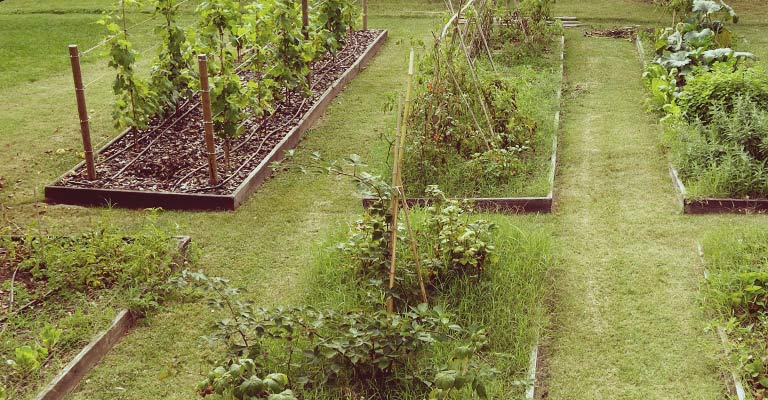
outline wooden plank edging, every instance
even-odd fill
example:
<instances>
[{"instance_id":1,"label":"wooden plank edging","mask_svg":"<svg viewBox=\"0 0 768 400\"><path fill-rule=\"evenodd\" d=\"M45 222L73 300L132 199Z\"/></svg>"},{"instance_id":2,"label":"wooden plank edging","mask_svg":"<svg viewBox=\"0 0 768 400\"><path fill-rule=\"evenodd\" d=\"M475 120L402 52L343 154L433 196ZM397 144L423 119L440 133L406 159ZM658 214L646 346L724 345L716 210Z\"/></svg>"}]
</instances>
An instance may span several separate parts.
<instances>
[{"instance_id":1,"label":"wooden plank edging","mask_svg":"<svg viewBox=\"0 0 768 400\"><path fill-rule=\"evenodd\" d=\"M105 330L96 334L91 340L62 370L59 374L50 381L46 387L35 396L33 400L61 400L78 386L82 378L86 376L135 325L139 317L127 309L122 309L113 320L110 326ZM179 242L177 246L177 252L173 258L172 268L177 271L183 264L187 257L189 245L192 239L188 236L175 237Z\"/></svg>"},{"instance_id":2,"label":"wooden plank edging","mask_svg":"<svg viewBox=\"0 0 768 400\"><path fill-rule=\"evenodd\" d=\"M76 387L80 381L120 340L135 324L136 320L129 310L123 309L117 315L108 329L97 334L86 347L80 351L49 384L49 385L33 399L37 400L57 400L62 399Z\"/></svg>"},{"instance_id":3,"label":"wooden plank edging","mask_svg":"<svg viewBox=\"0 0 768 400\"><path fill-rule=\"evenodd\" d=\"M744 214L761 213L768 212L768 199L712 198L691 199L686 197L686 189L675 167L670 164L670 174L676 191L681 199L683 213L690 214L736 213Z\"/></svg>"},{"instance_id":4,"label":"wooden plank edging","mask_svg":"<svg viewBox=\"0 0 768 400\"><path fill-rule=\"evenodd\" d=\"M265 158L231 194L225 195L210 194L99 188L84 188L58 184L66 177L81 168L84 163L80 163L56 179L54 183L45 187L46 202L53 203L93 206L109 205L124 208L144 208L157 207L176 210L234 210L244 203L248 197L256 191L273 172L269 167L272 162L282 160L285 151L296 146L303 135L323 114L347 83L354 79L380 50L388 38L388 30L381 30L379 34L354 63L326 90L292 130L279 142ZM96 151L100 154L130 132L126 130Z\"/></svg>"},{"instance_id":5,"label":"wooden plank edging","mask_svg":"<svg viewBox=\"0 0 768 400\"><path fill-rule=\"evenodd\" d=\"M525 396L526 400L534 400L535 396L536 383L538 362L539 352L539 345L535 344L532 349L529 358L528 385Z\"/></svg>"}]
</instances>

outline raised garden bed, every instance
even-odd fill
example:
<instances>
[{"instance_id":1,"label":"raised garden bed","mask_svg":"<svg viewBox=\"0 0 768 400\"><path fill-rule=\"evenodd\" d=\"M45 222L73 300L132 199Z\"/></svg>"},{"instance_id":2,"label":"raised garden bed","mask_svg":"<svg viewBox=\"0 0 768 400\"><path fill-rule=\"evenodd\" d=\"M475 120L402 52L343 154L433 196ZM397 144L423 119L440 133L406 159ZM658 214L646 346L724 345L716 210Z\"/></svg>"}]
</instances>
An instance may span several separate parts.
<instances>
[{"instance_id":1,"label":"raised garden bed","mask_svg":"<svg viewBox=\"0 0 768 400\"><path fill-rule=\"evenodd\" d=\"M45 188L46 202L82 205L108 205L127 208L161 207L167 209L200 210L236 210L272 173L269 164L281 160L285 151L296 146L303 135L322 115L332 101L378 52L387 39L387 30L368 30L351 33L345 47L334 56L315 62L312 67L313 96L306 98L291 93L285 101L275 105L275 112L266 118L253 118L245 122L246 134L233 141L232 168L228 172L220 164L219 173L222 179L218 185L209 186L206 154L200 116L202 112L197 97L192 98L171 118L155 121L149 129L161 133L141 136L138 144L139 152L127 150L133 143L133 136L127 130L97 151L96 171L100 179L88 181L84 163L79 164ZM142 163L134 162L141 157Z\"/></svg>"},{"instance_id":2,"label":"raised garden bed","mask_svg":"<svg viewBox=\"0 0 768 400\"><path fill-rule=\"evenodd\" d=\"M726 198L701 198L691 199L686 197L686 189L678 174L674 166L670 166L670 175L673 181L674 186L677 192L683 213L694 214L725 213L741 213L745 214L760 213L768 211L768 199L748 199Z\"/></svg>"},{"instance_id":3,"label":"raised garden bed","mask_svg":"<svg viewBox=\"0 0 768 400\"><path fill-rule=\"evenodd\" d=\"M548 213L552 211L555 193L555 180L557 165L558 138L560 123L560 110L558 109L553 117L554 130L550 160L548 171L549 191L547 195L542 197L494 197L472 198L453 198L459 200L466 200L471 202L475 210L482 211L505 213ZM557 92L557 103L559 107L562 91L562 81L564 77L565 38L563 35L560 39L561 48L560 61L560 72L561 86ZM408 198L407 201L410 206L416 205L423 206L430 204L427 198ZM376 199L372 197L364 197L362 201L363 207L368 208Z\"/></svg>"},{"instance_id":4,"label":"raised garden bed","mask_svg":"<svg viewBox=\"0 0 768 400\"><path fill-rule=\"evenodd\" d=\"M711 197L702 196L689 197L684 184L677 169L674 165L670 164L669 168L670 176L677 194L678 199L682 212L686 214L740 213L745 214L761 213L768 211L768 199L763 198ZM643 41L639 36L635 36L635 45L644 70L649 66L649 58L646 46L648 43Z\"/></svg>"},{"instance_id":5,"label":"raised garden bed","mask_svg":"<svg viewBox=\"0 0 768 400\"><path fill-rule=\"evenodd\" d=\"M134 325L143 312L124 309L115 311L112 304L112 294L90 287L83 293L63 293L67 290L45 280L36 279L27 269L13 268L14 263L23 261L27 237L10 237L10 241L19 245L0 249L0 260L4 261L2 271L3 292L11 280L16 281L10 286L15 288L17 296L23 295L27 300L17 299L18 308L9 310L13 303L4 301L0 319L3 331L10 329L12 340L3 346L11 353L2 355L18 365L8 364L8 374L0 384L0 389L9 390L10 398L30 398L43 380L55 373L55 369L64 364L63 368L34 398L38 400L60 399L76 387L79 382L119 341ZM158 258L157 261L167 260L170 273L177 271L188 260L189 237L175 237L175 247L167 247L166 258ZM34 350L41 342L46 349L44 355L29 365L37 364L31 369L21 365L18 354L14 355L13 348L29 347ZM60 330L62 344L47 346L42 334L37 338L37 330L42 323ZM93 254L104 254L112 252L118 257L128 260L136 255L130 249L122 247L110 250L103 246L113 242L101 241ZM48 240L76 243L77 237L55 237ZM23 385L10 389L18 384L12 376L19 373L24 377ZM93 337L84 347L80 348L89 335L102 328L106 328ZM102 260L103 266L104 271L116 261ZM134 243L132 238L117 239L127 244ZM83 303L93 310L80 310ZM109 323L110 315L116 315ZM15 272L11 274L6 273L9 269ZM153 261L146 260L147 266ZM116 304L125 304L119 300ZM102 287L108 291L110 287ZM10 259L9 254L16 258Z\"/></svg>"}]
</instances>

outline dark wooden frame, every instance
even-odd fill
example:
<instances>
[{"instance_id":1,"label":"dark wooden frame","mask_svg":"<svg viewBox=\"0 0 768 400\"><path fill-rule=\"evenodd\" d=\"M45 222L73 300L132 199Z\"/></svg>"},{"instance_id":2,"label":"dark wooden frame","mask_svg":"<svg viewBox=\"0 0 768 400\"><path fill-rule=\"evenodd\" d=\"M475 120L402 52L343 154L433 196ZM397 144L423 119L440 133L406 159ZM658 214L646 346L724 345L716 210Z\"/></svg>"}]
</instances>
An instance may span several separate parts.
<instances>
[{"instance_id":1,"label":"dark wooden frame","mask_svg":"<svg viewBox=\"0 0 768 400\"><path fill-rule=\"evenodd\" d=\"M89 343L65 366L59 374L50 381L46 387L35 396L33 400L59 400L64 398L77 387L83 377L105 357L111 350L135 325L139 317L127 309L120 310L106 330L95 335ZM176 269L182 266L186 259L191 238L186 236L176 238L179 242L177 248L178 253L174 258L174 265Z\"/></svg>"},{"instance_id":2,"label":"dark wooden frame","mask_svg":"<svg viewBox=\"0 0 768 400\"><path fill-rule=\"evenodd\" d=\"M83 161L60 177L52 184L45 187L46 202L89 206L101 206L106 205L127 208L147 208L156 207L179 210L235 210L247 200L274 172L268 167L274 162L282 159L285 151L295 147L308 129L319 120L335 98L351 80L355 78L378 52L387 40L388 32L384 29L351 67L331 85L291 131L281 140L265 158L231 194L226 195L179 193L174 192L97 188L84 188L60 185L62 179L83 167ZM98 150L96 154L100 154L109 146L130 132L125 131Z\"/></svg>"},{"instance_id":3,"label":"dark wooden frame","mask_svg":"<svg viewBox=\"0 0 768 400\"><path fill-rule=\"evenodd\" d=\"M683 213L688 214L738 213L746 214L763 213L768 212L768 199L747 199L725 198L712 198L690 199L686 197L686 189L674 166L670 165L670 175L673 181Z\"/></svg>"},{"instance_id":4,"label":"dark wooden frame","mask_svg":"<svg viewBox=\"0 0 768 400\"><path fill-rule=\"evenodd\" d=\"M561 66L560 70L561 86L558 90L557 95L558 109L555 113L554 120L554 129L552 151L548 176L550 190L546 197L510 197L488 198L453 198L457 200L466 200L471 202L474 210L479 211L515 214L520 213L550 213L553 208L555 193L555 179L557 167L557 155L560 126L560 103L562 95L562 86L564 75L565 37L561 35ZM429 205L430 200L426 198L407 198L408 206L424 206ZM376 201L376 197L363 197L362 202L363 207L367 209Z\"/></svg>"}]
</instances>

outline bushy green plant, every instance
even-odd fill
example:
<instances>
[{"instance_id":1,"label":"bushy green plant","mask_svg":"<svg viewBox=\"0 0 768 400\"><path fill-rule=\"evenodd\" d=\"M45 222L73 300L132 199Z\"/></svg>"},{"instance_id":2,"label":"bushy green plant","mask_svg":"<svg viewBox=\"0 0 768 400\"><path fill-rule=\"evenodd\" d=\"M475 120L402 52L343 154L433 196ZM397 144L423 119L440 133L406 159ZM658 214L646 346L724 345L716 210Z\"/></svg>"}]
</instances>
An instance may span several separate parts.
<instances>
[{"instance_id":1,"label":"bushy green plant","mask_svg":"<svg viewBox=\"0 0 768 400\"><path fill-rule=\"evenodd\" d=\"M358 392L396 393L406 387L421 387L422 392L428 391L430 382L413 370L414 365L435 343L452 341L451 336L462 336L466 332L459 326L451 323L451 315L438 308L431 308L423 304L393 315L388 314L382 308L341 312L334 310L317 310L307 307L256 309L250 303L239 298L241 291L232 287L223 278L211 278L199 272L185 272L177 282L181 286L194 285L209 294L212 306L225 313L225 318L217 322L212 335L207 338L207 342L226 349L209 374L198 386L197 391L204 397L213 392L238 399L264 398L271 393L281 392L286 396L292 396L294 391L309 391L330 386L354 388ZM282 351L273 353L267 350L277 345ZM282 370L286 373L267 373L275 370ZM476 387L482 387L479 376Z\"/></svg>"},{"instance_id":2,"label":"bushy green plant","mask_svg":"<svg viewBox=\"0 0 768 400\"><path fill-rule=\"evenodd\" d=\"M151 224L144 229L134 232L128 237L124 231L111 226L106 226L102 229L73 236L45 237L30 236L24 244L27 257L20 263L20 269L30 272L34 278L44 281L49 289L62 294L77 292L88 292L111 288L124 290L126 294L125 301L138 310L155 307L165 290L164 288L175 267L174 255L176 251L176 245L167 234Z\"/></svg>"},{"instance_id":3,"label":"bushy green plant","mask_svg":"<svg viewBox=\"0 0 768 400\"><path fill-rule=\"evenodd\" d=\"M346 35L356 21L356 5L354 0L326 0L321 2L316 6L315 27L320 31L313 34L322 40L322 47L333 53L334 53L344 44Z\"/></svg>"},{"instance_id":4,"label":"bushy green plant","mask_svg":"<svg viewBox=\"0 0 768 400\"><path fill-rule=\"evenodd\" d=\"M307 78L310 72L309 64L319 52L312 41L306 40L302 31L300 3L292 0L274 0L269 3L269 12L271 16L275 35L274 44L271 48L272 56L276 62L267 75L280 84L288 91L299 91L305 94L310 93Z\"/></svg>"},{"instance_id":5,"label":"bushy green plant","mask_svg":"<svg viewBox=\"0 0 768 400\"><path fill-rule=\"evenodd\" d=\"M666 141L670 148L676 166L691 196L706 195L749 197L762 197L768 195L768 172L765 167L768 156L768 112L746 97L736 97L733 107L715 106L710 114L708 122L699 121L693 124L678 120L669 124L669 132Z\"/></svg>"},{"instance_id":6,"label":"bushy green plant","mask_svg":"<svg viewBox=\"0 0 768 400\"><path fill-rule=\"evenodd\" d=\"M556 2L553 0L523 0L518 3L518 8L498 8L497 15L499 22L493 30L491 42L498 47L511 59L518 59L532 56L538 53L548 50L551 46L556 36L562 35L562 28L559 22L552 23L552 5Z\"/></svg>"},{"instance_id":7,"label":"bushy green plant","mask_svg":"<svg viewBox=\"0 0 768 400\"><path fill-rule=\"evenodd\" d=\"M761 108L768 109L768 74L762 67L748 67L727 62L715 64L711 71L701 71L690 76L684 89L678 97L677 103L683 116L689 120L697 120L708 121L712 118L711 114L721 108L730 111L736 102L736 98L744 98Z\"/></svg>"},{"instance_id":8,"label":"bushy green plant","mask_svg":"<svg viewBox=\"0 0 768 400\"><path fill-rule=\"evenodd\" d=\"M438 183L445 188L451 188L451 194L473 196L509 182L511 177L524 175L531 167L527 161L532 158L539 129L531 111L520 105L519 98L528 82L516 80L503 74L480 70L472 71L459 48L436 47L421 63L411 114L407 122L410 139L406 147L403 174L409 194L422 194L430 184ZM462 188L462 193L453 193L457 186ZM477 82L473 76L477 72Z\"/></svg>"}]
</instances>

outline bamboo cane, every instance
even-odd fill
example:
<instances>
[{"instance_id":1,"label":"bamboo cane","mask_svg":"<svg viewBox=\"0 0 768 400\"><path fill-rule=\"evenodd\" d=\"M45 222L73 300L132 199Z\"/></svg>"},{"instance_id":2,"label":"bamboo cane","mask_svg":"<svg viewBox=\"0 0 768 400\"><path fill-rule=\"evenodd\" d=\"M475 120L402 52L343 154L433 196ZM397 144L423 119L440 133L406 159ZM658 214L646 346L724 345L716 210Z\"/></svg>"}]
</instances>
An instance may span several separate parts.
<instances>
[{"instance_id":1,"label":"bamboo cane","mask_svg":"<svg viewBox=\"0 0 768 400\"><path fill-rule=\"evenodd\" d=\"M206 149L209 167L209 182L213 185L218 184L218 177L213 130L212 113L211 108L210 91L208 79L207 55L198 55L199 71L201 86L201 99L203 114L203 121L205 136Z\"/></svg>"},{"instance_id":2,"label":"bamboo cane","mask_svg":"<svg viewBox=\"0 0 768 400\"><path fill-rule=\"evenodd\" d=\"M85 91L83 84L80 64L79 53L77 45L70 45L69 50L74 82L80 126L86 164L87 174L89 180L95 180L96 176L93 151L90 134L89 118L86 104Z\"/></svg>"},{"instance_id":3,"label":"bamboo cane","mask_svg":"<svg viewBox=\"0 0 768 400\"><path fill-rule=\"evenodd\" d=\"M414 52L411 48L408 75L408 79L405 102L400 123L397 130L396 147L393 168L393 179L392 179L394 190L390 204L390 209L392 217L391 230L391 254L389 277L389 286L390 292L394 287L395 280L396 258L397 224L398 218L399 206L398 202L399 196L404 194L400 185L401 179L401 166L403 158L406 130L410 108L413 82L414 66ZM387 309L390 314L394 311L394 304L392 295L390 294L387 304Z\"/></svg>"}]
</instances>

